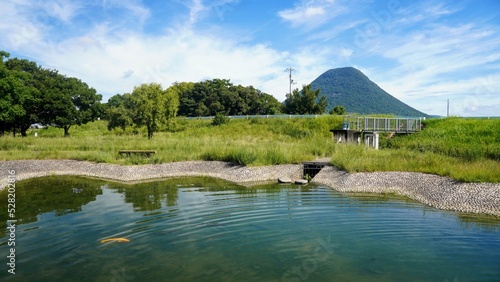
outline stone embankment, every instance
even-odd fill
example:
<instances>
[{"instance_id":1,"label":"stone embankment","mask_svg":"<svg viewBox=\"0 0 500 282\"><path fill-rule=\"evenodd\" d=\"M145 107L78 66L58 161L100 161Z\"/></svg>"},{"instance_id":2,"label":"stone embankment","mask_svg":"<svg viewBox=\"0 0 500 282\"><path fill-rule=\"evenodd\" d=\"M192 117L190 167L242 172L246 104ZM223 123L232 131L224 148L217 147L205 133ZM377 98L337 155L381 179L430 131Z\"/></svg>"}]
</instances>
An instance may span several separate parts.
<instances>
[{"instance_id":1,"label":"stone embankment","mask_svg":"<svg viewBox=\"0 0 500 282\"><path fill-rule=\"evenodd\" d=\"M133 182L183 176L205 176L216 177L240 184L263 181L276 180L280 177L288 177L292 179L300 178L302 173L302 165L284 165L253 167L242 167L223 162L192 161L150 165L123 166L119 165L67 160L23 160L0 162L0 191L7 185L8 170L15 170L17 181L38 177L54 175L75 175L107 179L124 182ZM339 191L346 192L398 193L430 206L442 209L466 212L491 214L500 216L500 184L490 183L461 183L446 177L420 173L406 172L389 172L357 173L351 174L327 165L316 175L313 182L327 186Z\"/></svg>"},{"instance_id":2,"label":"stone embankment","mask_svg":"<svg viewBox=\"0 0 500 282\"><path fill-rule=\"evenodd\" d=\"M427 205L441 209L465 212L491 214L500 216L500 184L492 183L465 183L456 181L447 177L443 177L435 175L411 172L386 172L356 173L352 174L339 170L335 167L327 166L318 173L313 180L314 182L328 186L338 191L346 192L394 193L406 196Z\"/></svg>"},{"instance_id":3,"label":"stone embankment","mask_svg":"<svg viewBox=\"0 0 500 282\"><path fill-rule=\"evenodd\" d=\"M237 183L242 183L275 180L281 176L286 175L292 178L299 178L302 173L302 165L281 165L271 166L249 167L239 166L224 162L214 161L191 161L149 165L141 165L125 166L113 164L97 163L83 161L65 160L23 160L21 161L10 161L0 162L0 190L7 184L8 170L15 170L17 181L31 178L55 175L73 175L107 179L123 182L133 182L173 177L188 176L204 176L215 177Z\"/></svg>"}]
</instances>

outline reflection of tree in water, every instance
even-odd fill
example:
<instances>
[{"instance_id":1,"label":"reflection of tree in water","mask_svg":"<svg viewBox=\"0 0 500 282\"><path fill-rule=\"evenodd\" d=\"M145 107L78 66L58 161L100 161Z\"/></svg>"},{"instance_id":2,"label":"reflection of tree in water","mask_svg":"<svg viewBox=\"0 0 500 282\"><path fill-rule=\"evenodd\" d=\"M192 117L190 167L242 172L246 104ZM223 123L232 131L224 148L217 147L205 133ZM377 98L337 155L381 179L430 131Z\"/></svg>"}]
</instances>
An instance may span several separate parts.
<instances>
[{"instance_id":1,"label":"reflection of tree in water","mask_svg":"<svg viewBox=\"0 0 500 282\"><path fill-rule=\"evenodd\" d=\"M15 214L16 224L28 223L37 221L37 216L44 213L53 212L58 216L80 211L84 205L96 200L97 195L102 194L101 186L105 183L101 181L71 176L53 176L49 177L38 178L17 182L15 195L16 199ZM0 221L5 222L9 219L6 208L0 210ZM0 201L7 204L7 189L0 191Z\"/></svg>"},{"instance_id":2,"label":"reflection of tree in water","mask_svg":"<svg viewBox=\"0 0 500 282\"><path fill-rule=\"evenodd\" d=\"M162 202L165 202L167 206L176 206L178 194L177 187L178 183L173 180L168 180L166 181L142 183L133 185L119 184L113 183L108 185L109 188L125 195L125 203L132 203L135 210L138 211L146 211L160 209L162 206Z\"/></svg>"},{"instance_id":3,"label":"reflection of tree in water","mask_svg":"<svg viewBox=\"0 0 500 282\"><path fill-rule=\"evenodd\" d=\"M218 179L206 177L181 177L153 182L148 182L131 185L114 183L108 185L109 188L125 195L125 203L131 203L136 211L149 211L159 209L162 207L162 203L164 203L168 206L174 206L177 204L179 188L189 188L198 187L203 191L212 191L212 187L218 191L223 190L228 190L231 188L242 187L226 181Z\"/></svg>"},{"instance_id":4,"label":"reflection of tree in water","mask_svg":"<svg viewBox=\"0 0 500 282\"><path fill-rule=\"evenodd\" d=\"M225 191L229 190L233 191L237 194L249 194L253 195L262 191L262 187L253 189L241 186L221 179L206 177L182 177L164 180L157 182L149 182L131 185L112 183L108 187L124 194L126 203L132 203L135 210L140 211L148 211L160 209L163 202L168 206L175 206L177 203L179 188L198 188L196 192L204 192Z\"/></svg>"}]
</instances>

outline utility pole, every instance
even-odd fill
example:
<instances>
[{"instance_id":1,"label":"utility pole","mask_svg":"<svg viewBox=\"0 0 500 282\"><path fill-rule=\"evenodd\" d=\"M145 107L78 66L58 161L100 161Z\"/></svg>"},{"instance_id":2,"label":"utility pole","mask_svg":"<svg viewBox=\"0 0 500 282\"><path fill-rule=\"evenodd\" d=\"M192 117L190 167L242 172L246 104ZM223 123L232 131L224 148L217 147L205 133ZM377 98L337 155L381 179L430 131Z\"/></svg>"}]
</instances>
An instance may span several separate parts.
<instances>
[{"instance_id":1,"label":"utility pole","mask_svg":"<svg viewBox=\"0 0 500 282\"><path fill-rule=\"evenodd\" d=\"M449 99L447 99L447 117L449 117Z\"/></svg>"},{"instance_id":2,"label":"utility pole","mask_svg":"<svg viewBox=\"0 0 500 282\"><path fill-rule=\"evenodd\" d=\"M289 92L290 96L292 92L292 87L293 81L292 76L292 72L296 70L291 67L290 67L286 69L285 72L289 72Z\"/></svg>"}]
</instances>

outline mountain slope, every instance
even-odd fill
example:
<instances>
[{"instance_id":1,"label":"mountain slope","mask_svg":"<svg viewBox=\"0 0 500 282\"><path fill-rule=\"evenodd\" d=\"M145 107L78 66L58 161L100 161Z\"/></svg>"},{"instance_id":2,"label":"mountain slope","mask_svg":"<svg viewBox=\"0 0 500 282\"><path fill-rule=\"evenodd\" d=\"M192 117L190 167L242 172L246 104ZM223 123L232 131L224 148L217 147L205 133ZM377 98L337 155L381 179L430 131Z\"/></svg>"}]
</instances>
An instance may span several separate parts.
<instances>
[{"instance_id":1,"label":"mountain slope","mask_svg":"<svg viewBox=\"0 0 500 282\"><path fill-rule=\"evenodd\" d=\"M351 67L340 68L328 70L317 78L312 83L312 89L321 89L321 95L326 96L329 103L328 110L337 105L341 105L345 107L347 112L362 114L393 114L397 116L404 116L427 117L428 115L413 108L402 102L389 94L372 81L360 71Z\"/></svg>"}]
</instances>

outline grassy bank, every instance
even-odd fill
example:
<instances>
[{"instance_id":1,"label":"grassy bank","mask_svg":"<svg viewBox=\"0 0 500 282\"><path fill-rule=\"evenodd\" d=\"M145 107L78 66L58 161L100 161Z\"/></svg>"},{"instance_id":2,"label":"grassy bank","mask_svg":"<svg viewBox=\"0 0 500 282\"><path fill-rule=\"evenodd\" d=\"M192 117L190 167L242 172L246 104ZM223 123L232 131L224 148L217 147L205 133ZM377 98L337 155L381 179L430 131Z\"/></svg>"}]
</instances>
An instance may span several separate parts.
<instances>
[{"instance_id":1,"label":"grassy bank","mask_svg":"<svg viewBox=\"0 0 500 282\"><path fill-rule=\"evenodd\" d=\"M6 136L0 138L0 160L31 159L70 159L122 164L134 164L157 163L190 160L215 160L228 161L244 165L258 165L296 163L321 157L332 157L332 164L351 172L368 171L413 171L437 174L464 181L500 182L500 120L466 119L438 119L427 121L425 129L420 133L388 139L381 138L381 150L377 151L356 145L336 144L331 140L330 129L341 127L343 117L323 116L318 118L304 119L250 119L234 120L221 126L212 126L210 120L177 120L170 128L171 132L159 132L149 141L145 136L145 132L128 129L124 132L120 130L107 131L105 121L99 121L70 129L71 137L62 138L63 130L55 128L37 130L38 137L34 138L34 131L29 132L29 137L25 138ZM121 157L117 151L122 149L142 149L155 150L159 152L149 158L137 157Z\"/></svg>"},{"instance_id":2,"label":"grassy bank","mask_svg":"<svg viewBox=\"0 0 500 282\"><path fill-rule=\"evenodd\" d=\"M174 132L157 132L151 140L147 139L144 132L134 134L132 129L125 132L119 130L107 131L105 121L99 121L79 127L71 128L71 137L63 138L61 129L53 128L37 131L39 137L35 138L32 131L27 138L15 138L8 136L0 138L0 160L21 159L71 159L123 164L133 164L156 163L190 160L216 160L229 161L244 165L257 165L294 163L330 155L334 146L330 140L329 129L342 123L340 117L322 117L315 119L259 119L235 120L220 126L212 126L210 120L177 120L175 125L170 127ZM155 150L159 152L149 158L137 157L120 157L117 151L122 149L142 149Z\"/></svg>"},{"instance_id":3,"label":"grassy bank","mask_svg":"<svg viewBox=\"0 0 500 282\"><path fill-rule=\"evenodd\" d=\"M360 146L339 146L334 149L332 163L341 168L352 172L369 171L411 171L437 174L468 182L500 182L500 119L478 119L449 118L445 119L431 119L424 122L425 128L420 132L414 134L396 136L389 139L381 138L380 142L381 150L377 151L367 149Z\"/></svg>"}]
</instances>

